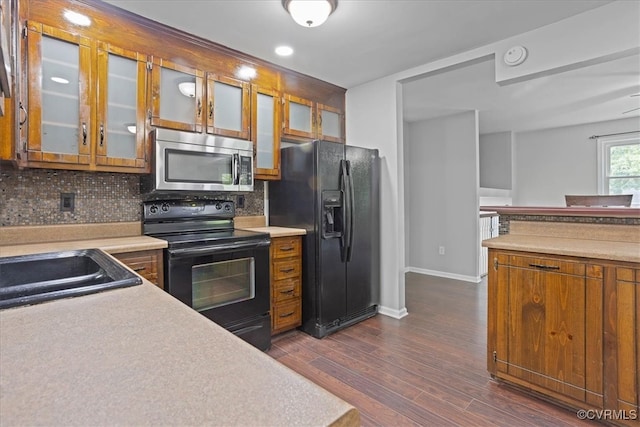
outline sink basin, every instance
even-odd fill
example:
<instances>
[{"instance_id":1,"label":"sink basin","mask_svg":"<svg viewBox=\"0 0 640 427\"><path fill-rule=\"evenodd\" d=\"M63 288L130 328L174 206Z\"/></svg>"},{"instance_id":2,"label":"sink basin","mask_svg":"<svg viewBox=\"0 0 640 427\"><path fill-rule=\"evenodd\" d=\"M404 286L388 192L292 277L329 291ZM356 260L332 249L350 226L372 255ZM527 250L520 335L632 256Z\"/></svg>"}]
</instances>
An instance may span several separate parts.
<instances>
[{"instance_id":1,"label":"sink basin","mask_svg":"<svg viewBox=\"0 0 640 427\"><path fill-rule=\"evenodd\" d=\"M38 303L63 298L85 295L111 289L138 285L142 283L142 279L134 273L124 267L105 253L98 249L87 249L83 250L56 252L0 258L0 309Z\"/></svg>"}]
</instances>

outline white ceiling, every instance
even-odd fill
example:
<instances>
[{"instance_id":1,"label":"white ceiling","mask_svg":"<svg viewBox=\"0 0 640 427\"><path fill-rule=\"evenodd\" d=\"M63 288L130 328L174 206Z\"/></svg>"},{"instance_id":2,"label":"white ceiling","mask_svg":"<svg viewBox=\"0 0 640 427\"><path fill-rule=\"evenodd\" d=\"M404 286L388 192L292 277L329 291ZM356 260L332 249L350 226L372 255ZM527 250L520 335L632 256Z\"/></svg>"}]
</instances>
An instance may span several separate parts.
<instances>
[{"instance_id":1,"label":"white ceiling","mask_svg":"<svg viewBox=\"0 0 640 427\"><path fill-rule=\"evenodd\" d=\"M106 0L106 2L146 17L273 63L332 83L347 89L372 80L507 38L607 4L610 0L340 0L337 9L321 27L305 28L296 24L282 7L281 0ZM481 122L493 129L503 126L490 123L491 117L501 118L505 111L515 112L509 101L515 99L522 104L522 92L534 92L535 85L546 88L548 94L558 94L542 79L510 87L508 95L500 95L485 77L493 64L484 63L451 75L442 74L438 83L413 82L405 106L405 116L412 120L433 116L433 108L480 109ZM599 101L600 92L572 99L574 91L565 90L564 98L538 97L548 105L531 107L542 116L543 109L555 100L555 105L570 111L569 106L579 102ZM291 57L283 58L276 56L273 49L280 44L291 45L295 52ZM462 95L465 101L464 105L453 102ZM432 92L447 87L457 90ZM603 73L611 74L611 69L602 69ZM561 81L557 87L568 89ZM636 86L638 73L636 66Z\"/></svg>"}]
</instances>

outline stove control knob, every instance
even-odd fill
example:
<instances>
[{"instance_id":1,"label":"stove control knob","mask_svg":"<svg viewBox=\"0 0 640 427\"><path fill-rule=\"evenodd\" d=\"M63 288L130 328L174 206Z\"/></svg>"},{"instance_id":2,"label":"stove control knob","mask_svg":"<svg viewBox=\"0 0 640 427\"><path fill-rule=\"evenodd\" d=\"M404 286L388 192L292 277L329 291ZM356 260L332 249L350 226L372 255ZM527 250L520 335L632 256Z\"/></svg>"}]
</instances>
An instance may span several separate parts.
<instances>
[{"instance_id":1,"label":"stove control knob","mask_svg":"<svg viewBox=\"0 0 640 427\"><path fill-rule=\"evenodd\" d=\"M156 205L151 205L149 208L149 212L152 214L157 214L158 212L158 206Z\"/></svg>"},{"instance_id":2,"label":"stove control knob","mask_svg":"<svg viewBox=\"0 0 640 427\"><path fill-rule=\"evenodd\" d=\"M161 206L161 211L164 212L168 212L170 209L170 205L167 203L163 203Z\"/></svg>"},{"instance_id":3,"label":"stove control knob","mask_svg":"<svg viewBox=\"0 0 640 427\"><path fill-rule=\"evenodd\" d=\"M216 203L217 204L215 206L216 210L220 211L218 210L222 210L222 203Z\"/></svg>"},{"instance_id":4,"label":"stove control knob","mask_svg":"<svg viewBox=\"0 0 640 427\"><path fill-rule=\"evenodd\" d=\"M226 203L224 207L224 210L228 212L231 211L231 205L228 203Z\"/></svg>"}]
</instances>

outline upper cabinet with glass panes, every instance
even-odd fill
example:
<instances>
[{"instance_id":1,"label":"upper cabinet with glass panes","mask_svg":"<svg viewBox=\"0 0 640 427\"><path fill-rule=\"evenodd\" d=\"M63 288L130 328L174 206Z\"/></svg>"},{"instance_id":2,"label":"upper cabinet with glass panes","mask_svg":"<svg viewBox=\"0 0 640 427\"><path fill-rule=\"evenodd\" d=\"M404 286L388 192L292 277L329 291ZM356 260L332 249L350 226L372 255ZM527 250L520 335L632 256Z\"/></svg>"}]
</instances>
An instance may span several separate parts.
<instances>
[{"instance_id":1,"label":"upper cabinet with glass panes","mask_svg":"<svg viewBox=\"0 0 640 427\"><path fill-rule=\"evenodd\" d=\"M243 139L250 139L250 94L249 83L217 74L209 73L203 71L158 58L154 58L153 62L150 107L151 125L155 126L195 132L204 132Z\"/></svg>"},{"instance_id":2,"label":"upper cabinet with glass panes","mask_svg":"<svg viewBox=\"0 0 640 427\"><path fill-rule=\"evenodd\" d=\"M20 148L27 166L91 170L105 170L127 172L149 172L145 130L144 109L146 94L146 56L112 46L36 22L28 22L27 33L27 62L29 81L29 90L26 104L27 118L21 130L24 142Z\"/></svg>"},{"instance_id":3,"label":"upper cabinet with glass panes","mask_svg":"<svg viewBox=\"0 0 640 427\"><path fill-rule=\"evenodd\" d=\"M322 140L343 143L345 142L344 119L344 112L340 109L289 94L285 94L283 98L283 138L295 141L300 141L317 139Z\"/></svg>"}]
</instances>

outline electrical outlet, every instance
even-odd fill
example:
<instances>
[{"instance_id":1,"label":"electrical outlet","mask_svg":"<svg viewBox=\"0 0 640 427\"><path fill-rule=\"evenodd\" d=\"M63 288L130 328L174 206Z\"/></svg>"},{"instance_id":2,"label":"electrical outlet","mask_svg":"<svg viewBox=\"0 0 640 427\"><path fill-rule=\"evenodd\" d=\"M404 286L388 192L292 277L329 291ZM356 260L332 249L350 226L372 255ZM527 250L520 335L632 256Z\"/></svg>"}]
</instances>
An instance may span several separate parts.
<instances>
[{"instance_id":1,"label":"electrical outlet","mask_svg":"<svg viewBox=\"0 0 640 427\"><path fill-rule=\"evenodd\" d=\"M75 193L60 193L60 211L63 212L73 212L75 207Z\"/></svg>"},{"instance_id":2,"label":"electrical outlet","mask_svg":"<svg viewBox=\"0 0 640 427\"><path fill-rule=\"evenodd\" d=\"M445 255L445 247L443 246L439 246L439 255Z\"/></svg>"},{"instance_id":3,"label":"electrical outlet","mask_svg":"<svg viewBox=\"0 0 640 427\"><path fill-rule=\"evenodd\" d=\"M244 208L245 206L245 196L243 195L238 195L237 198L237 207L240 208Z\"/></svg>"}]
</instances>

